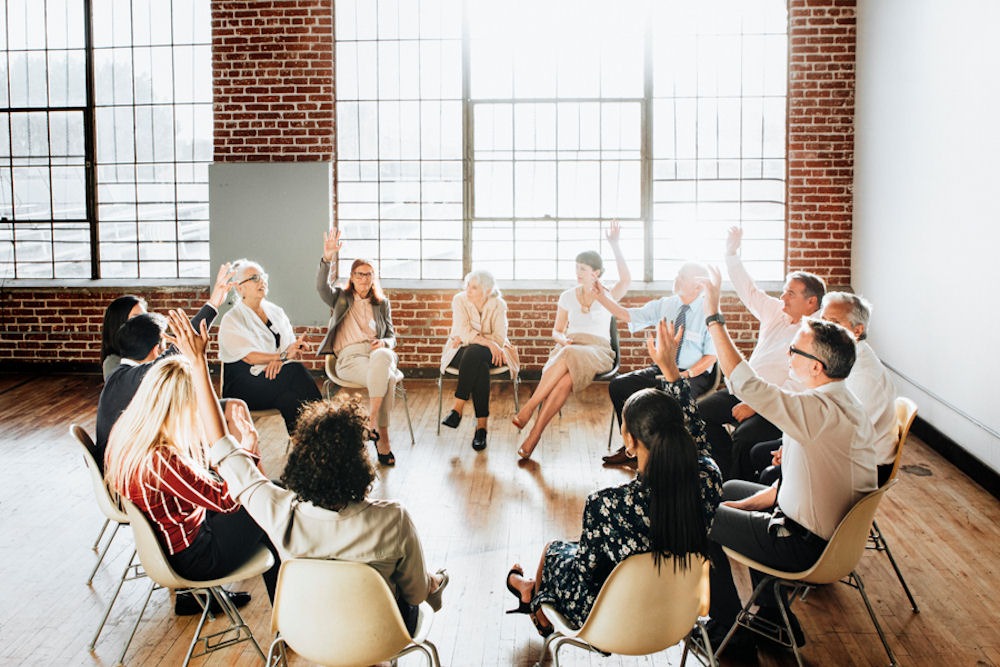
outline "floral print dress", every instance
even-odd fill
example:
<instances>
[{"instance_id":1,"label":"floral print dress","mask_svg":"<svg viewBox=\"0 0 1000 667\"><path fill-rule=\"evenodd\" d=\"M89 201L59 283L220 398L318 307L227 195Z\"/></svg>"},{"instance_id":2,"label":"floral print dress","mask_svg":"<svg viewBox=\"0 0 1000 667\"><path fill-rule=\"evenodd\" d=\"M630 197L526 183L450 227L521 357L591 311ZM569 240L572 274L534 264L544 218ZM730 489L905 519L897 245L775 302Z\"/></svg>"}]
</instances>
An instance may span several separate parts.
<instances>
[{"instance_id":1,"label":"floral print dress","mask_svg":"<svg viewBox=\"0 0 1000 667\"><path fill-rule=\"evenodd\" d=\"M596 491L587 498L583 516L583 528L579 542L555 540L550 544L545 554L541 585L530 605L536 611L543 602L556 607L570 623L579 628L586 619L602 586L616 565L631 555L650 552L649 525L649 508L650 492L641 479L637 478L629 483ZM663 382L661 388L678 401L685 415L687 426L698 448L702 507L709 530L722 494L722 476L711 454L703 422L692 397L687 379L671 383Z\"/></svg>"}]
</instances>

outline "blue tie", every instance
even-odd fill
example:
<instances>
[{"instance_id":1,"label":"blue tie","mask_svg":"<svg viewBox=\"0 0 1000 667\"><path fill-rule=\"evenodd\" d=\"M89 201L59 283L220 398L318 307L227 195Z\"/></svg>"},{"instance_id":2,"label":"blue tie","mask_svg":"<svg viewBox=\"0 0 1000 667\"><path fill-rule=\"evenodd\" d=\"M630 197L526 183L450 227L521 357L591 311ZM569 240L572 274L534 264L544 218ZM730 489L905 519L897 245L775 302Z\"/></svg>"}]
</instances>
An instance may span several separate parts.
<instances>
[{"instance_id":1,"label":"blue tie","mask_svg":"<svg viewBox=\"0 0 1000 667\"><path fill-rule=\"evenodd\" d=\"M682 304L682 305L674 321L674 325L675 333L685 326L687 313L690 308L688 304ZM682 339L680 344L678 344L677 350L675 356L675 362L679 364L679 361L683 339Z\"/></svg>"}]
</instances>

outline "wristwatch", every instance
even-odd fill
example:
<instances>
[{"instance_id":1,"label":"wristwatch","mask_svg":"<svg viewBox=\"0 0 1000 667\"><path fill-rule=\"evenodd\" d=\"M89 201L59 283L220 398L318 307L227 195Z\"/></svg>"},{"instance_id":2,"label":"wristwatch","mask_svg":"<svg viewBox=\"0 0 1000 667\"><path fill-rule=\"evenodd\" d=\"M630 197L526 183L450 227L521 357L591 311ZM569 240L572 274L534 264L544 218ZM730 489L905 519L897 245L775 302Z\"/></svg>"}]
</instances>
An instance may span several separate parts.
<instances>
[{"instance_id":1,"label":"wristwatch","mask_svg":"<svg viewBox=\"0 0 1000 667\"><path fill-rule=\"evenodd\" d=\"M287 351L282 351L279 355L279 359L282 363L283 362L287 361Z\"/></svg>"},{"instance_id":2,"label":"wristwatch","mask_svg":"<svg viewBox=\"0 0 1000 667\"><path fill-rule=\"evenodd\" d=\"M723 326L725 325L725 320L720 312L709 316L705 320L706 327L710 327L712 323L717 323Z\"/></svg>"}]
</instances>

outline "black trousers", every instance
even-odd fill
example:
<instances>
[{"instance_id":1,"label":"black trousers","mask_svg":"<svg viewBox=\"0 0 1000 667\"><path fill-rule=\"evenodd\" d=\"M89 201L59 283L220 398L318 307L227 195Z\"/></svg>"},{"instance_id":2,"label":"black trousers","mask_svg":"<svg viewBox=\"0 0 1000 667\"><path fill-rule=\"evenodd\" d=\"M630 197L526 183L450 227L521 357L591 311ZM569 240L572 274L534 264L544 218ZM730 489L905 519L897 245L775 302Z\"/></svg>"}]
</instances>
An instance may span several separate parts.
<instances>
[{"instance_id":1,"label":"black trousers","mask_svg":"<svg viewBox=\"0 0 1000 667\"><path fill-rule=\"evenodd\" d=\"M642 389L659 387L659 381L655 378L662 373L657 365L652 365L646 368L619 375L610 381L608 390L620 426L623 407L628 398ZM715 379L714 368L689 380L692 395L696 397L701 396L711 388Z\"/></svg>"},{"instance_id":2,"label":"black trousers","mask_svg":"<svg viewBox=\"0 0 1000 667\"><path fill-rule=\"evenodd\" d=\"M321 400L322 396L311 374L305 366L297 362L285 363L276 377L272 380L268 379L263 372L254 377L250 372L250 365L242 361L225 364L223 396L242 399L246 402L250 410L279 409L289 433L294 430L299 411L302 405L308 402Z\"/></svg>"},{"instance_id":3,"label":"black trousers","mask_svg":"<svg viewBox=\"0 0 1000 667\"><path fill-rule=\"evenodd\" d=\"M782 446L782 439L777 439L756 444L751 448L750 457L751 466L757 477L758 482L763 485L769 486L776 480L781 478L781 469L780 465L772 465L772 452L776 450Z\"/></svg>"},{"instance_id":4,"label":"black trousers","mask_svg":"<svg viewBox=\"0 0 1000 667\"><path fill-rule=\"evenodd\" d=\"M710 615L717 627L726 628L732 625L742 605L733 579L729 560L722 548L726 546L769 567L789 571L799 571L807 569L817 561L828 542L812 534L807 535L793 534L783 537L768 529L771 512L747 511L720 505L717 510L711 531L709 548L712 565L710 576ZM723 500L741 500L766 487L755 483L737 480L725 482L723 489ZM757 599L760 606L777 606L772 590L768 586ZM757 585L765 575L750 569L753 586Z\"/></svg>"},{"instance_id":5,"label":"black trousers","mask_svg":"<svg viewBox=\"0 0 1000 667\"><path fill-rule=\"evenodd\" d=\"M273 604L280 561L279 555L264 531L256 524L242 506L237 512L227 514L208 512L205 520L191 545L179 553L168 556L168 560L178 574L186 578L196 580L210 580L222 577L232 572L249 560L260 545L267 547L274 557L274 565L262 575L269 598Z\"/></svg>"},{"instance_id":6,"label":"black trousers","mask_svg":"<svg viewBox=\"0 0 1000 667\"><path fill-rule=\"evenodd\" d=\"M738 423L732 415L732 408L741 401L726 390L723 389L701 399L698 403L699 411L706 425L706 433L712 448L712 454L719 466L725 480L738 479L754 482L757 478L753 473L750 458L751 448L758 443L781 438L781 430L757 414ZM734 424L735 428L731 437L724 427L725 424Z\"/></svg>"},{"instance_id":7,"label":"black trousers","mask_svg":"<svg viewBox=\"0 0 1000 667\"><path fill-rule=\"evenodd\" d=\"M489 416L490 380L489 372L492 366L492 356L490 348L476 344L472 344L459 349L449 366L459 370L458 382L454 395L456 399L468 401L471 394L476 418L485 418Z\"/></svg>"}]
</instances>

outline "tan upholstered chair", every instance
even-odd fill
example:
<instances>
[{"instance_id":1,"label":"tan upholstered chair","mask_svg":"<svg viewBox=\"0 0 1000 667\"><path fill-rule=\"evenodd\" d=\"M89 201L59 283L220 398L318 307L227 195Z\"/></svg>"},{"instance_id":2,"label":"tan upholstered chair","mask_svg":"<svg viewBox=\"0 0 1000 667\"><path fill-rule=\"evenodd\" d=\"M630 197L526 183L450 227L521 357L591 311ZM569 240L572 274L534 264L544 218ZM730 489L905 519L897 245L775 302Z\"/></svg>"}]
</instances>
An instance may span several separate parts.
<instances>
[{"instance_id":1,"label":"tan upholstered chair","mask_svg":"<svg viewBox=\"0 0 1000 667\"><path fill-rule=\"evenodd\" d=\"M281 564L272 615L272 630L276 635L268 654L267 665L285 664L285 645L307 661L330 667L360 667L397 659L411 652L422 652L432 667L440 665L436 647L426 639L434 614L427 602L420 604L416 631L413 637L409 635L392 594L382 577L370 565L355 562L313 559L290 559Z\"/></svg>"},{"instance_id":2,"label":"tan upholstered chair","mask_svg":"<svg viewBox=\"0 0 1000 667\"><path fill-rule=\"evenodd\" d=\"M684 639L685 644L681 664L685 661L688 651L705 648L710 665L715 663L708 636L700 617L707 615L709 600L709 562L694 562L686 571L676 570L668 559L657 568L651 553L632 555L617 565L605 582L583 626L575 631L557 610L546 604L541 605L545 615L552 623L555 631L547 639L536 667L540 666L547 652L551 650L554 667L559 666L559 649L566 644L598 652L626 655L646 655L662 651ZM698 647L688 639L693 629L699 630L703 647Z\"/></svg>"}]
</instances>

